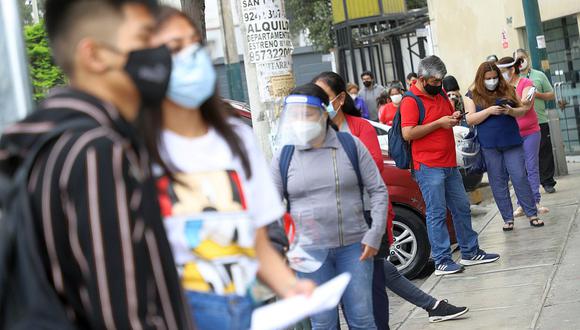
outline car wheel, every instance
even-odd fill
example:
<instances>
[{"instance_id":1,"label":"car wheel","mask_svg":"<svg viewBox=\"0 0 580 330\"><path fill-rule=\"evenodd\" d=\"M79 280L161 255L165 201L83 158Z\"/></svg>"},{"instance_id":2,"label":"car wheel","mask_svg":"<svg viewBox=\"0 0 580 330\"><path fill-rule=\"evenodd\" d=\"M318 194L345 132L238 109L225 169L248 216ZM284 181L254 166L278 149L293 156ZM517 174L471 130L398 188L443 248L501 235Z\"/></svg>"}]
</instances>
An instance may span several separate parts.
<instances>
[{"instance_id":1,"label":"car wheel","mask_svg":"<svg viewBox=\"0 0 580 330\"><path fill-rule=\"evenodd\" d=\"M394 207L395 217L393 221L393 231L394 241L390 248L389 255L387 259L396 266L400 273L409 279L415 278L423 269L429 260L430 248L426 227L422 218L415 213L402 207Z\"/></svg>"}]
</instances>

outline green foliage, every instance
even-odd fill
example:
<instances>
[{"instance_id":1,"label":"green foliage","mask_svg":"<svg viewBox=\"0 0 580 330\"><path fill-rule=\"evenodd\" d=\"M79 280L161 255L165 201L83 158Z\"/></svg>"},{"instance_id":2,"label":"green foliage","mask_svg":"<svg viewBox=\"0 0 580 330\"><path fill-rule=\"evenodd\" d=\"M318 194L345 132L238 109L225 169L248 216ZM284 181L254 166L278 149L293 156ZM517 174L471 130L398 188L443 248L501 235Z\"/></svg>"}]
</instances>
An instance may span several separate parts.
<instances>
[{"instance_id":1,"label":"green foliage","mask_svg":"<svg viewBox=\"0 0 580 330\"><path fill-rule=\"evenodd\" d=\"M30 63L29 67L30 71L33 88L33 96L36 101L43 99L50 88L64 84L65 80L64 75L60 69L53 63L46 33L43 22L37 24L25 26L25 39L27 51Z\"/></svg>"},{"instance_id":2,"label":"green foliage","mask_svg":"<svg viewBox=\"0 0 580 330\"><path fill-rule=\"evenodd\" d=\"M309 39L319 51L327 52L336 45L334 41L335 36L332 27L332 8L330 0L311 0L307 1L299 0L286 0L285 4L290 21L290 28L293 35L298 35L300 31L307 30Z\"/></svg>"}]
</instances>

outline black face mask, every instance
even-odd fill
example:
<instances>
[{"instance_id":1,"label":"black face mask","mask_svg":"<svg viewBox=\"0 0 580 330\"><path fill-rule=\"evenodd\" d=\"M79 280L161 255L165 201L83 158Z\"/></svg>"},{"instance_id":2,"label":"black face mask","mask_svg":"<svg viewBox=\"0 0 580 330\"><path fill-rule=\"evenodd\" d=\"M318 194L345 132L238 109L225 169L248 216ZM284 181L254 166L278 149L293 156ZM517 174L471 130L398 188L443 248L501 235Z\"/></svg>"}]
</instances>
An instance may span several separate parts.
<instances>
[{"instance_id":1,"label":"black face mask","mask_svg":"<svg viewBox=\"0 0 580 330\"><path fill-rule=\"evenodd\" d=\"M363 84L366 88L367 86L367 88L372 86L372 82L370 81L363 81Z\"/></svg>"},{"instance_id":2,"label":"black face mask","mask_svg":"<svg viewBox=\"0 0 580 330\"><path fill-rule=\"evenodd\" d=\"M424 86L425 91L430 95L433 96L435 96L441 93L442 89L442 85L436 86L431 85L427 83L425 83Z\"/></svg>"},{"instance_id":3,"label":"black face mask","mask_svg":"<svg viewBox=\"0 0 580 330\"><path fill-rule=\"evenodd\" d=\"M158 48L151 48L133 51L128 54L128 58L124 69L131 78L140 94L142 105L153 106L159 106L165 97L169 83L172 66L172 58L169 50L165 45Z\"/></svg>"}]
</instances>

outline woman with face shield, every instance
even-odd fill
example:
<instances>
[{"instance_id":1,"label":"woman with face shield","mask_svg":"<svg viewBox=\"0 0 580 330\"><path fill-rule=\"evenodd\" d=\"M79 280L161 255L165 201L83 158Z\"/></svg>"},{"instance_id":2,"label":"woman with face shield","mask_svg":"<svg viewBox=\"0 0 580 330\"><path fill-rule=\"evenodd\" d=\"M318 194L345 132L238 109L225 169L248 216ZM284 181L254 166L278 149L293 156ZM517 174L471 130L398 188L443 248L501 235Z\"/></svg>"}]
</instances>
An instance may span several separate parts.
<instances>
[{"instance_id":1,"label":"woman with face shield","mask_svg":"<svg viewBox=\"0 0 580 330\"><path fill-rule=\"evenodd\" d=\"M514 88L510 83L513 77L508 76L509 80L505 79L500 70L495 64L484 62L479 67L470 93L470 98L464 98L467 125L477 126L478 138L485 161L490 184L494 198L504 221L503 231L512 231L514 227L514 220L513 207L510 196L508 183L511 178L516 194L525 214L528 218L531 226L540 227L545 224L538 217L538 211L526 171L524 146L517 119L527 114L531 107L522 104Z\"/></svg>"},{"instance_id":2,"label":"woman with face shield","mask_svg":"<svg viewBox=\"0 0 580 330\"><path fill-rule=\"evenodd\" d=\"M376 325L379 330L389 329L389 308L388 297L385 290L385 286L408 301L424 309L429 313L429 321L434 322L445 321L459 316L467 312L467 307L456 307L443 300L438 300L422 291L398 272L395 266L385 259L390 245L394 241L392 229L395 214L389 201L388 205L387 228L379 253L374 259L373 288L373 311ZM323 72L311 80L325 91L330 101L327 111L332 119L333 123L340 127L340 131L352 134L360 140L370 152L380 172L383 171L384 164L382 154L375 129L369 122L358 117L351 115L353 106L345 95L345 83L341 76L333 72ZM372 217L370 203L366 202L369 196L365 195L365 216L367 223L371 223ZM401 87L397 85L390 88L391 95L400 95L395 91L401 92Z\"/></svg>"},{"instance_id":3,"label":"woman with face shield","mask_svg":"<svg viewBox=\"0 0 580 330\"><path fill-rule=\"evenodd\" d=\"M287 202L288 210L296 224L296 246L287 253L291 267L298 272L299 277L312 280L319 285L344 272L349 272L353 277L342 298L347 321L350 328L365 329L376 329L373 314L372 296L373 256L377 254L385 229L385 221L376 221L369 227L365 221L363 195L365 189L369 194L369 205L373 218L386 219L388 198L386 189L374 160L363 143L352 135L336 131L327 111L330 104L328 96L319 86L311 83L295 88L287 98L279 123L279 141L284 147L274 156L271 169L278 189ZM337 309L311 317L313 329L336 329L338 317Z\"/></svg>"},{"instance_id":4,"label":"woman with face shield","mask_svg":"<svg viewBox=\"0 0 580 330\"><path fill-rule=\"evenodd\" d=\"M249 329L254 305L250 292L257 276L281 297L311 293L315 286L312 281L298 280L271 245L265 227L280 218L285 210L278 197L264 157L260 150L250 127L233 117L234 112L216 93L216 74L209 55L200 43L200 36L192 21L179 11L165 6L159 11L158 24L152 42L157 45L167 45L173 53L173 63L167 98L163 102L161 111L150 109L144 111L141 125L149 139L147 143L156 164L158 195L166 231L185 292L185 297L191 307L197 329ZM157 294L153 291L146 294Z\"/></svg>"},{"instance_id":5,"label":"woman with face shield","mask_svg":"<svg viewBox=\"0 0 580 330\"><path fill-rule=\"evenodd\" d=\"M511 57L503 57L498 62L498 66L502 72L502 75L515 90L518 97L522 104L527 110L523 115L517 118L518 124L523 141L523 146L525 154L525 164L528 178L540 215L549 212L549 209L540 205L541 197L540 188L539 159L539 154L541 138L541 131L537 114L534 107L535 95L536 88L532 80L520 76L520 67L523 60L522 58L515 59ZM515 217L526 215L521 205L514 212Z\"/></svg>"}]
</instances>

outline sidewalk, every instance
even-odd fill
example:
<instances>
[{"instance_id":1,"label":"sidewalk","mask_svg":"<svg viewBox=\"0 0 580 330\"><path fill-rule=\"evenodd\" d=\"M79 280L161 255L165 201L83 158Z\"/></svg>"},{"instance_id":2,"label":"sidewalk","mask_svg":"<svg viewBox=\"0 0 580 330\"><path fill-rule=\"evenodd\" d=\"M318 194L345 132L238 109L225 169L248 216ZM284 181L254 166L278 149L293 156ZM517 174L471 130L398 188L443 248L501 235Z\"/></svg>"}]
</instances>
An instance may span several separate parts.
<instances>
[{"instance_id":1,"label":"sidewalk","mask_svg":"<svg viewBox=\"0 0 580 330\"><path fill-rule=\"evenodd\" d=\"M580 164L569 164L570 175L558 179L557 193L550 195L544 193L542 204L550 208L551 212L541 218L547 223L544 228L531 228L525 218L516 219L515 231L505 234L500 227L503 223L496 207L485 216L474 222L474 229L480 232L480 246L487 251L501 253L501 259L495 263L469 267L462 274L439 277L432 275L420 288L440 299L449 299L453 304L470 307L470 312L462 319L435 324L428 323L427 312L405 303L391 319L400 321L391 323L391 329L576 329L580 327ZM454 256L459 259L457 251Z\"/></svg>"}]
</instances>

